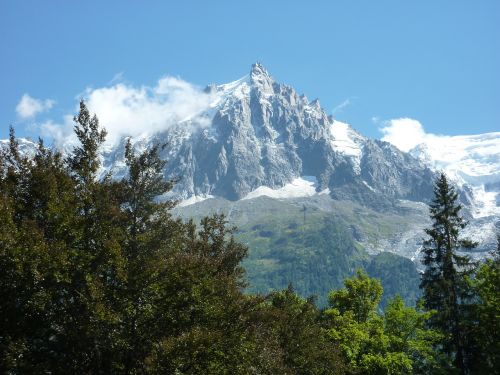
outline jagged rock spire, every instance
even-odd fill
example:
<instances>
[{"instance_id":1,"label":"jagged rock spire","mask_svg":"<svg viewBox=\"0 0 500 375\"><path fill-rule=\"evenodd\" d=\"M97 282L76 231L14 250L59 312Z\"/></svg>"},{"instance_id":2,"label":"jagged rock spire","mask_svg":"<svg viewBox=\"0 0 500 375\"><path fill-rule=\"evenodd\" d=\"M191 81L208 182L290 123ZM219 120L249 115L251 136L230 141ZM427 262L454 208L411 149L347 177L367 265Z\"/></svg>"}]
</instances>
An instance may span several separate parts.
<instances>
[{"instance_id":1,"label":"jagged rock spire","mask_svg":"<svg viewBox=\"0 0 500 375\"><path fill-rule=\"evenodd\" d=\"M274 81L266 69L261 63L258 62L253 64L251 69L250 76L250 81L252 85L258 88L262 91L266 93L273 93L273 85Z\"/></svg>"}]
</instances>

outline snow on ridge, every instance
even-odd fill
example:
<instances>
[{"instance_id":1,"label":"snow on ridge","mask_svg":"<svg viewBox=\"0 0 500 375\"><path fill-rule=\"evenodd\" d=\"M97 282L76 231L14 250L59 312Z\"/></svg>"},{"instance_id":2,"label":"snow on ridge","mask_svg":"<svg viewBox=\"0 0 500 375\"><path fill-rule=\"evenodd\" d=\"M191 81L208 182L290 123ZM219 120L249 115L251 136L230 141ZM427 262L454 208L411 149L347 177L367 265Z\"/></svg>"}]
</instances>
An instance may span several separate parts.
<instances>
[{"instance_id":1,"label":"snow on ridge","mask_svg":"<svg viewBox=\"0 0 500 375\"><path fill-rule=\"evenodd\" d=\"M494 183L500 183L500 131L475 135L447 136L438 136L428 137L425 142L414 147L409 153L433 169L444 171L448 177L460 186L467 185L472 189L473 197L472 214L474 218L480 218L494 216L500 216L500 208L497 204L497 198L500 193L499 191L489 191L485 188L485 184Z\"/></svg>"},{"instance_id":2,"label":"snow on ridge","mask_svg":"<svg viewBox=\"0 0 500 375\"><path fill-rule=\"evenodd\" d=\"M246 200L256 198L262 196L266 196L272 198L283 199L290 198L309 197L317 194L316 190L317 180L314 176L301 176L303 177L296 178L291 182L278 189L273 189L266 186L261 186L246 195L242 200Z\"/></svg>"},{"instance_id":3,"label":"snow on ridge","mask_svg":"<svg viewBox=\"0 0 500 375\"><path fill-rule=\"evenodd\" d=\"M333 120L330 127L330 136L331 134L330 144L334 150L344 155L349 157L353 160L355 171L360 172L360 162L362 154L362 143L365 139L349 126L349 124L334 120Z\"/></svg>"},{"instance_id":4,"label":"snow on ridge","mask_svg":"<svg viewBox=\"0 0 500 375\"><path fill-rule=\"evenodd\" d=\"M246 74L246 75L234 81L225 84L217 85L216 88L218 92L226 92L224 93L230 92L237 88L241 85L245 83L248 84L250 83L250 78L249 74Z\"/></svg>"},{"instance_id":5,"label":"snow on ridge","mask_svg":"<svg viewBox=\"0 0 500 375\"><path fill-rule=\"evenodd\" d=\"M243 99L249 95L250 89L250 76L247 74L241 78L232 82L225 84L215 86L216 96L215 94L215 99L211 104L212 108L216 107L225 101L231 98Z\"/></svg>"},{"instance_id":6,"label":"snow on ridge","mask_svg":"<svg viewBox=\"0 0 500 375\"><path fill-rule=\"evenodd\" d=\"M423 143L410 150L411 154L434 168L443 170L459 183L467 183L475 185L487 182L492 182L500 180L500 132L466 136L440 136L430 137Z\"/></svg>"},{"instance_id":7,"label":"snow on ridge","mask_svg":"<svg viewBox=\"0 0 500 375\"><path fill-rule=\"evenodd\" d=\"M184 207L198 203L208 199L214 198L214 196L208 194L206 195L194 195L184 200L180 201L177 205L179 207Z\"/></svg>"}]
</instances>

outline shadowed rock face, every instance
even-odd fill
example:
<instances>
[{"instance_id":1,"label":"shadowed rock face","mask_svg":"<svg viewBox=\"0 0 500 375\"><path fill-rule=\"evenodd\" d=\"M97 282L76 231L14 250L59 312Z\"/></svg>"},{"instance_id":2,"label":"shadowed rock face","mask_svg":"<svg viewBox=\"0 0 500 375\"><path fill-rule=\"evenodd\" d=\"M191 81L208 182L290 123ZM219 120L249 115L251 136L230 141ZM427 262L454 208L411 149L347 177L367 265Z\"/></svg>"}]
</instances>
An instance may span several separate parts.
<instances>
[{"instance_id":1,"label":"shadowed rock face","mask_svg":"<svg viewBox=\"0 0 500 375\"><path fill-rule=\"evenodd\" d=\"M205 128L199 127L194 123L182 123L172 129L145 140L135 140L140 148L154 142L168 142L164 157L169 161L165 171L166 176L182 178L175 188L175 195L184 198L194 195L215 195L231 200L239 200L259 186L278 188L300 176L314 176L318 182L317 191L329 188L333 198L352 199L369 204L378 204L397 198L416 200L427 200L432 194L432 172L417 160L385 142L370 140L362 136L349 126L335 121L323 111L318 100L310 101L304 96L299 96L293 88L275 82L262 65L254 64L249 75L233 83L225 85L207 87L206 92L215 96L215 104L210 111L211 125ZM119 173L118 161L122 158L121 151L116 150L105 156L107 167L115 166L115 171Z\"/></svg>"}]
</instances>

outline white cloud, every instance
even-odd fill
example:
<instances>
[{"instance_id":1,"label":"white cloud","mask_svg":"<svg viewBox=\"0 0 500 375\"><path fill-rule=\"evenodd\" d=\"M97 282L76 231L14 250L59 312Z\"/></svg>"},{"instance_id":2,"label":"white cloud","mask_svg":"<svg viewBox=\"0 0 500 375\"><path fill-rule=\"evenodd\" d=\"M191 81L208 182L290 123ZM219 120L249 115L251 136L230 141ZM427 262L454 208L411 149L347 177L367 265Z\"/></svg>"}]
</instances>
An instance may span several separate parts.
<instances>
[{"instance_id":1,"label":"white cloud","mask_svg":"<svg viewBox=\"0 0 500 375\"><path fill-rule=\"evenodd\" d=\"M198 116L202 112L209 108L214 99L213 94L208 94L199 88L179 78L167 76L160 79L154 87L144 86L138 87L123 83L117 83L109 86L93 89L87 89L83 95L89 110L97 115L101 125L108 131L107 142L113 144L125 136L135 136L151 134L164 130L184 120L190 120L185 126L207 126L207 120ZM63 124L57 124L51 121L41 125L42 132L56 141L56 143L66 142L72 133L73 123L67 119L72 117L68 115Z\"/></svg>"},{"instance_id":2,"label":"white cloud","mask_svg":"<svg viewBox=\"0 0 500 375\"><path fill-rule=\"evenodd\" d=\"M56 142L58 146L72 146L76 144L76 137L73 132L73 118L70 114L63 117L63 124L57 123L51 120L49 120L39 125L41 136L44 140L48 138L52 139Z\"/></svg>"},{"instance_id":3,"label":"white cloud","mask_svg":"<svg viewBox=\"0 0 500 375\"><path fill-rule=\"evenodd\" d=\"M416 146L427 141L442 137L444 137L430 133L426 133L422 125L419 121L409 118L401 118L385 121L383 123L383 127L378 130L383 134L382 140L389 142L397 147L401 150L407 152Z\"/></svg>"},{"instance_id":4,"label":"white cloud","mask_svg":"<svg viewBox=\"0 0 500 375\"><path fill-rule=\"evenodd\" d=\"M24 119L32 118L36 115L41 112L47 111L52 108L55 102L50 99L42 100L31 97L29 94L24 94L19 102L16 107L16 111L19 116Z\"/></svg>"}]
</instances>

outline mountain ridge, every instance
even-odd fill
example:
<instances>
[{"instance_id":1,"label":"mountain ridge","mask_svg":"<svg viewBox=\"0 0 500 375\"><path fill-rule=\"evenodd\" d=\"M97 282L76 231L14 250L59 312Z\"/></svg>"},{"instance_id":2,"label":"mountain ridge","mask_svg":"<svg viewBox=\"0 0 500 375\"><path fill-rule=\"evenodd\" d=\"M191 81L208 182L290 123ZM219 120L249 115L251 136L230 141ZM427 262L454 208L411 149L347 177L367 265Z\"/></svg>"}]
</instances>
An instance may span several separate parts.
<instances>
[{"instance_id":1,"label":"mountain ridge","mask_svg":"<svg viewBox=\"0 0 500 375\"><path fill-rule=\"evenodd\" d=\"M144 135L131 138L134 147L140 151L156 143L167 144L161 156L168 161L164 171L165 178L179 178L173 189L164 199L177 199L181 210L203 201L204 210L209 212L210 199L217 198L231 202L224 206L232 207L241 200L256 199L264 195L279 199L311 199L321 195L340 202L352 202L371 210L398 214L410 207L415 217L415 226L409 232L402 229L396 236L401 239L395 242L388 237L379 244L362 243L373 252L387 250L415 258L415 252L420 243L418 237L426 223L424 205L433 197L433 182L439 170L444 169L457 185L467 218L472 220L469 233L479 237L491 247L494 240L494 232L500 228L500 165L498 148L500 132L483 135L433 138L429 145L419 145L406 154L390 143L365 137L349 125L326 114L317 99L309 101L305 95L300 95L290 86L276 82L261 64L253 64L250 73L235 81L221 85L209 84L204 91L211 98L208 109L192 114L164 131L150 134L146 125ZM127 173L124 158L125 136L118 144L106 147L102 152L103 174L111 171L117 179ZM439 156L450 142L455 142L451 150L461 150L457 164ZM484 175L464 177L464 166L484 165L483 161L491 161L489 168L478 168ZM35 147L34 143L24 139L21 148L29 151ZM486 140L489 146L481 151L480 140ZM412 247L412 251L403 250L404 246Z\"/></svg>"},{"instance_id":2,"label":"mountain ridge","mask_svg":"<svg viewBox=\"0 0 500 375\"><path fill-rule=\"evenodd\" d=\"M303 176L312 176L316 179L318 192L328 189L332 197L339 199L351 198L373 204L388 204L391 199L429 199L432 192L432 171L408 154L402 152L388 143L364 137L348 125L333 119L324 112L318 100L310 102L305 96L299 95L292 87L275 82L262 65L254 64L249 74L238 80L224 85L208 85L205 91L214 96L210 109L170 129L146 139L133 139L138 149L151 142L166 142L170 145L164 157L169 161L165 171L165 176L177 176L181 178L171 197L182 198L217 196L231 200L240 200L253 191L262 187L278 189ZM104 155L105 169L120 169L119 156L115 151ZM196 122L200 119L210 120L210 126L201 126Z\"/></svg>"}]
</instances>

